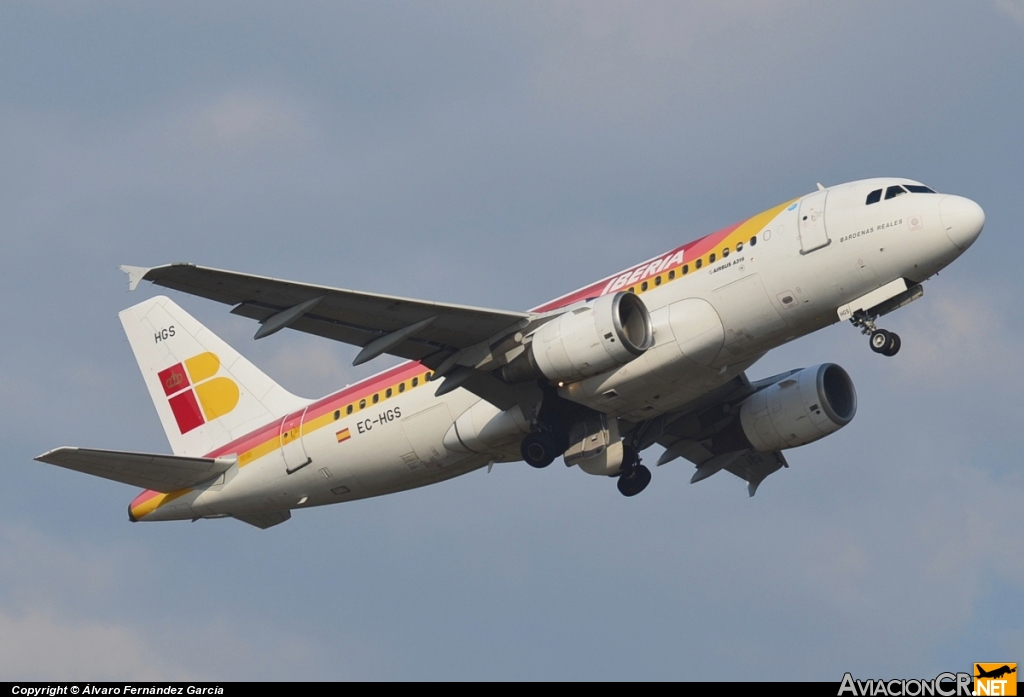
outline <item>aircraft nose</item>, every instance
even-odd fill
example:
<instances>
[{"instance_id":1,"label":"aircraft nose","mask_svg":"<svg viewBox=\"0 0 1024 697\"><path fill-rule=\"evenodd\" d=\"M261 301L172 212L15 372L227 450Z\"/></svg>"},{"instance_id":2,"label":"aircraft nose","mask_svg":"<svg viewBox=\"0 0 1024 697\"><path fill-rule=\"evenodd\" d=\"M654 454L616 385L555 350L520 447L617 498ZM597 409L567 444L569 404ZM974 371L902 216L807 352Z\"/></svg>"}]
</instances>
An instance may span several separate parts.
<instances>
[{"instance_id":1,"label":"aircraft nose","mask_svg":"<svg viewBox=\"0 0 1024 697\"><path fill-rule=\"evenodd\" d=\"M985 222L985 215L983 209L972 200L958 196L948 195L943 198L939 206L940 217L946 233L949 238L957 248L964 250L972 244L980 234Z\"/></svg>"}]
</instances>

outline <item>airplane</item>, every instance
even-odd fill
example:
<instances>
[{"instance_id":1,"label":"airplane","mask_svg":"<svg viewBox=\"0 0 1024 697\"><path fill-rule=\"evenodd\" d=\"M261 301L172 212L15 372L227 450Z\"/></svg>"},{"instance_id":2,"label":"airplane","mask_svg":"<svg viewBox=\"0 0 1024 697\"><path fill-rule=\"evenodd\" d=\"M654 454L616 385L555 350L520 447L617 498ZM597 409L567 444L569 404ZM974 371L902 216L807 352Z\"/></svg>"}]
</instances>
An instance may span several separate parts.
<instances>
[{"instance_id":1,"label":"airplane","mask_svg":"<svg viewBox=\"0 0 1024 697\"><path fill-rule=\"evenodd\" d=\"M981 668L980 664L976 664L976 678L991 678L998 679L1016 672L1015 663L1012 669L1009 665L1005 664L998 668L988 671Z\"/></svg>"},{"instance_id":2,"label":"airplane","mask_svg":"<svg viewBox=\"0 0 1024 697\"><path fill-rule=\"evenodd\" d=\"M788 466L783 451L819 440L850 423L858 408L853 382L844 368L828 362L751 382L745 372L771 349L844 320L868 337L872 352L894 357L902 339L875 322L924 295L922 284L960 256L981 233L986 217L977 202L901 178L878 178L822 187L525 312L488 309L338 289L179 263L153 267L123 266L132 291L142 282L232 305L231 313L258 321L257 341L287 328L360 347L354 366L388 354L408 361L314 401L289 393L166 296L151 297L119 315L174 454L164 454L63 447L42 454L37 460L146 489L128 505L131 522L231 518L265 529L288 520L294 510L372 497L420 487L500 463L521 461L542 469L561 455L567 466L612 479L627 498L643 491L653 477L639 455L654 444L664 447L658 467L681 457L694 465L693 483L725 470L745 480L751 497L766 477Z\"/></svg>"}]
</instances>

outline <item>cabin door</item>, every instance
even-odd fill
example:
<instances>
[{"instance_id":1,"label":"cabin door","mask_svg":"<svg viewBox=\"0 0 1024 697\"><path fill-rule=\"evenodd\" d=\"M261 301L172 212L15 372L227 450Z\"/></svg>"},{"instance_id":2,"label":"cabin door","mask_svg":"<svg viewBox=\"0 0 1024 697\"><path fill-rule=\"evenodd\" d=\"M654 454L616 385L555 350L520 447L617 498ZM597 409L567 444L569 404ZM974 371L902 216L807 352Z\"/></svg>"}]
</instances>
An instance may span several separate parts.
<instances>
[{"instance_id":1,"label":"cabin door","mask_svg":"<svg viewBox=\"0 0 1024 697\"><path fill-rule=\"evenodd\" d=\"M304 448L302 434L302 423L307 409L303 411L285 418L282 422L280 434L281 444L281 450L286 469L289 474L307 465L311 462Z\"/></svg>"},{"instance_id":2,"label":"cabin door","mask_svg":"<svg viewBox=\"0 0 1024 697\"><path fill-rule=\"evenodd\" d=\"M806 254L827 246L830 242L825 223L825 208L828 190L823 190L805 197L800 204L798 226L801 248L801 254Z\"/></svg>"}]
</instances>

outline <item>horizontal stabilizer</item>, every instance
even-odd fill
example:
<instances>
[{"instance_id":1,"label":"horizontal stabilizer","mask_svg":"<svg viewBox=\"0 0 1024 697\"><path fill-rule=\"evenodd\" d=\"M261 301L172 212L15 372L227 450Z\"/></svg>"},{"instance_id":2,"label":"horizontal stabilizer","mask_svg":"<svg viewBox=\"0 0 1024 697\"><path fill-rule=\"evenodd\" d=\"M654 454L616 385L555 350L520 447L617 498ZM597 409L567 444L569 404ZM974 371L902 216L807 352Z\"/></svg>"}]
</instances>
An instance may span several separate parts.
<instances>
[{"instance_id":1,"label":"horizontal stabilizer","mask_svg":"<svg viewBox=\"0 0 1024 697\"><path fill-rule=\"evenodd\" d=\"M142 488L167 493L195 486L227 471L236 461L236 457L206 458L67 447L61 447L38 456L35 460Z\"/></svg>"},{"instance_id":2,"label":"horizontal stabilizer","mask_svg":"<svg viewBox=\"0 0 1024 697\"><path fill-rule=\"evenodd\" d=\"M291 514L289 510L283 510L243 515L234 515L236 519L261 529L266 529L287 521L291 518Z\"/></svg>"}]
</instances>

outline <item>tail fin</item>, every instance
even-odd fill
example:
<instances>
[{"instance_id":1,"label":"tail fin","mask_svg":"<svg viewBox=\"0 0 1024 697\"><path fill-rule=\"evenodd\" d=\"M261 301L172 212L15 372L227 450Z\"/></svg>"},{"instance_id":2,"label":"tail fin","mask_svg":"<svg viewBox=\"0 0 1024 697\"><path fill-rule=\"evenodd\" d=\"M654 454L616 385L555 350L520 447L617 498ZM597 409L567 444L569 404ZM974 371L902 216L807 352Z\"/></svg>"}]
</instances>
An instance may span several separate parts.
<instances>
[{"instance_id":1,"label":"tail fin","mask_svg":"<svg viewBox=\"0 0 1024 697\"><path fill-rule=\"evenodd\" d=\"M175 456L202 456L271 421L302 408L308 401L289 393L167 297L157 296L118 313Z\"/></svg>"}]
</instances>

